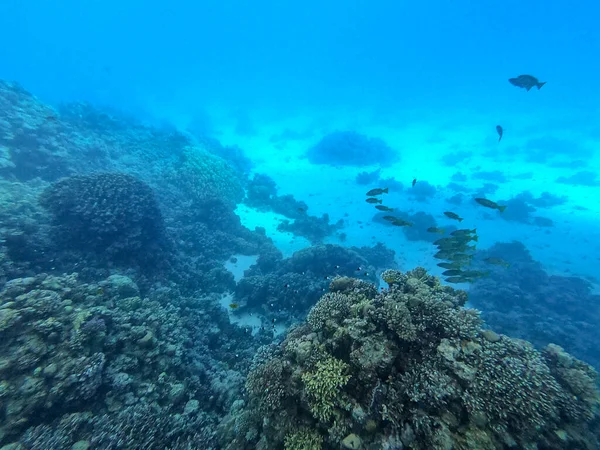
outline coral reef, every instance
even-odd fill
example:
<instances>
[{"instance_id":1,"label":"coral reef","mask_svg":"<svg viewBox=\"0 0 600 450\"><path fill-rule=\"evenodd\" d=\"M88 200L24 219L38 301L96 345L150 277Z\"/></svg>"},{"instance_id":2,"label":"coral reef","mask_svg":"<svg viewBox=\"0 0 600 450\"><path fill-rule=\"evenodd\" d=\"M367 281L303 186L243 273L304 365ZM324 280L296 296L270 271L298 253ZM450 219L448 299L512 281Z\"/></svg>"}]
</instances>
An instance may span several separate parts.
<instances>
[{"instance_id":1,"label":"coral reef","mask_svg":"<svg viewBox=\"0 0 600 450\"><path fill-rule=\"evenodd\" d=\"M343 218L339 220L334 224L330 224L329 214L325 213L320 218L313 216L304 215L299 217L292 222L285 220L280 223L277 228L280 231L285 231L293 233L295 235L305 237L313 245L317 245L322 243L324 239L337 231L342 229L344 224Z\"/></svg>"},{"instance_id":2,"label":"coral reef","mask_svg":"<svg viewBox=\"0 0 600 450\"><path fill-rule=\"evenodd\" d=\"M185 147L178 161L166 171L166 179L175 183L189 195L192 200L200 200L213 197L219 198L234 205L240 202L244 196L243 181L233 167L222 158L200 147Z\"/></svg>"},{"instance_id":3,"label":"coral reef","mask_svg":"<svg viewBox=\"0 0 600 450\"><path fill-rule=\"evenodd\" d=\"M489 257L503 258L511 267L497 267L481 264L490 274L472 285L469 297L471 303L482 310L484 319L492 328L505 334L530 341L537 347L541 348L551 343L559 345L577 357L583 358L600 371L600 352L597 345L600 335L597 325L600 321L600 296L592 293L592 285L582 278L550 275L545 272L539 262L534 261L524 245L518 242L496 244L488 249L477 253L476 260L482 261Z\"/></svg>"},{"instance_id":4,"label":"coral reef","mask_svg":"<svg viewBox=\"0 0 600 450\"><path fill-rule=\"evenodd\" d=\"M413 225L409 227L402 227L402 230L408 240L413 241L418 241L433 242L439 238L439 235L427 231L428 228L433 227L438 227L437 222L433 216L427 212L421 211L412 214L401 211L394 211L394 216L407 221ZM383 219L388 213L377 212L374 216L373 220L387 226L391 226L389 221ZM448 226L444 228L448 233L457 228L452 226Z\"/></svg>"},{"instance_id":5,"label":"coral reef","mask_svg":"<svg viewBox=\"0 0 600 450\"><path fill-rule=\"evenodd\" d=\"M244 277L237 284L235 294L236 301L245 308L264 312L281 322L286 322L303 319L309 308L314 304L327 288L337 277L361 275L370 280L375 281L375 267L358 252L336 245L328 244L322 246L310 247L297 252L289 258L284 260L274 254L275 261L266 266L264 260L259 258L256 265L247 270ZM380 255L379 250L372 255ZM372 264L377 264L377 258Z\"/></svg>"},{"instance_id":6,"label":"coral reef","mask_svg":"<svg viewBox=\"0 0 600 450\"><path fill-rule=\"evenodd\" d=\"M394 163L398 162L399 157L399 153L395 150L391 148L382 140L378 138L371 138L354 131L336 131L325 136L314 146L307 151L306 155L310 162L314 164L325 164L335 166L365 166L379 164Z\"/></svg>"},{"instance_id":7,"label":"coral reef","mask_svg":"<svg viewBox=\"0 0 600 450\"><path fill-rule=\"evenodd\" d=\"M247 191L245 202L247 205L262 211L266 211L270 210L277 213L293 219L303 217L307 218L307 213L308 207L306 203L294 199L292 195L287 195L279 196L277 193L278 189L276 183L269 177L263 174L255 174L252 180L248 182Z\"/></svg>"},{"instance_id":8,"label":"coral reef","mask_svg":"<svg viewBox=\"0 0 600 450\"><path fill-rule=\"evenodd\" d=\"M414 199L419 202L427 202L431 198L435 197L437 192L437 188L433 185L426 181L418 181L414 186L406 191L408 195Z\"/></svg>"},{"instance_id":9,"label":"coral reef","mask_svg":"<svg viewBox=\"0 0 600 450\"><path fill-rule=\"evenodd\" d=\"M588 365L575 359L556 346L549 346L541 353L528 343L481 329L483 323L477 311L465 308L466 293L441 285L438 279L419 268L406 273L388 269L382 276L390 287L379 292L366 281L348 278L336 281L310 312L306 322L291 330L279 346L271 347L256 360L248 376L246 400L234 406L219 428L219 439L225 449L261 449L297 448L303 442L304 448L419 449L598 448L599 400L597 373ZM233 434L242 424L246 432Z\"/></svg>"},{"instance_id":10,"label":"coral reef","mask_svg":"<svg viewBox=\"0 0 600 450\"><path fill-rule=\"evenodd\" d=\"M96 253L112 260L140 258L146 260L160 251L160 246L165 244L164 224L161 213L151 188L141 181L130 175L115 173L75 176L63 179L49 186L40 196L40 203L53 214L57 226L56 237L61 246L78 248Z\"/></svg>"},{"instance_id":11,"label":"coral reef","mask_svg":"<svg viewBox=\"0 0 600 450\"><path fill-rule=\"evenodd\" d=\"M325 213L321 218L307 214L308 206L304 202L296 200L292 195L285 195L281 196L277 194L277 185L271 178L263 174L255 174L253 178L248 184L247 195L245 201L247 205L262 211L272 211L294 220L293 221L285 220L279 224L278 230L290 232L295 235L305 237L314 245L322 243L325 238L343 228L344 222L340 220L334 224L329 223L329 216Z\"/></svg>"},{"instance_id":12,"label":"coral reef","mask_svg":"<svg viewBox=\"0 0 600 450\"><path fill-rule=\"evenodd\" d=\"M227 317L206 300L202 309L198 300L184 298L168 291L154 293L150 298L141 298L138 287L129 277L114 275L96 284L81 283L75 275L60 277L40 275L34 277L10 280L0 292L0 445L18 441L24 449L69 449L79 441L87 441L89 448L138 448L161 449L184 441L200 446L209 444L213 438L204 428L214 424L220 411L230 407L243 382L238 370L246 370L248 366L239 363L239 354L251 355L255 349L244 332L229 325ZM220 359L230 365L230 370L219 370L212 348L219 348Z\"/></svg>"}]
</instances>

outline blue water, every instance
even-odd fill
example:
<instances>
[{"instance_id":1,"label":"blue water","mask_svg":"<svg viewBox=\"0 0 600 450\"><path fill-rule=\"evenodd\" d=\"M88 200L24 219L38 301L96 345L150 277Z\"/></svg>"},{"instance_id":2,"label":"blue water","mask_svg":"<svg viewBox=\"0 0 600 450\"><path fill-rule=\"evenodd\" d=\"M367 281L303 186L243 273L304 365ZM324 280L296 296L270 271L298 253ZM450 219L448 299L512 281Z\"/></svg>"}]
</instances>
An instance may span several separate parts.
<instances>
[{"instance_id":1,"label":"blue water","mask_svg":"<svg viewBox=\"0 0 600 450\"><path fill-rule=\"evenodd\" d=\"M103 284L110 275L129 276L142 298L177 298L177 305L190 309L199 295L209 304L202 320L215 323L213 331L196 331L199 348L193 348L193 367L213 394L185 393L186 400L212 401L194 423L210 430L232 406L258 346L283 339L289 326L301 321L335 275L357 276L385 288L379 274L392 265L405 272L419 266L444 279L433 242L457 228L477 229L472 268L485 271L487 276L453 285L470 292L468 306L480 309L488 327L508 336L529 340L539 349L552 342L599 370L600 270L600 92L596 85L600 75L600 6L594 2L527 1L449 2L359 1L247 2L227 0L194 2L2 0L0 7L0 78L23 86L0 84L0 232L0 284L8 302L16 299L9 280L77 272L89 290L113 292ZM76 212L34 200L63 177L108 172L132 174L157 195L156 207L143 193L135 206L117 203L108 213L120 218L135 209L129 228L120 238L101 229L109 221L93 216L103 197L111 198L111 187L76 187L66 198L85 191L86 207ZM68 402L26 426L12 427L6 424L21 417L2 412L0 422L0 446L23 438L28 448L68 448L78 440L113 449L105 441L70 436L62 447L36 428L80 407ZM102 396L117 389L105 380L127 371L113 368L109 350L106 374L98 386ZM377 211L364 194L372 188L389 188L389 192L375 197L393 211ZM526 90L508 82L519 75L531 75L546 84ZM110 319L87 304L91 323L112 332ZM503 212L478 205L473 199L483 197L507 208ZM393 253L344 253L379 244ZM187 145L209 148L191 165ZM412 226L398 228L382 217L387 214L407 220ZM271 179L253 190L250 180L259 173ZM102 405L93 410L97 417L120 407ZM91 360L103 347L90 346L84 353ZM73 218L83 210L91 212L81 223ZM279 284L293 286L286 294L276 293ZM25 371L9 383L24 384ZM444 229L443 235L425 231L432 226ZM443 212L457 213L463 221L452 220ZM485 263L485 258L501 258L500 264ZM243 341L248 345L235 354L234 347ZM8 354L24 344L2 349ZM174 445L156 438L155 445ZM305 255L323 251L311 260Z\"/></svg>"}]
</instances>

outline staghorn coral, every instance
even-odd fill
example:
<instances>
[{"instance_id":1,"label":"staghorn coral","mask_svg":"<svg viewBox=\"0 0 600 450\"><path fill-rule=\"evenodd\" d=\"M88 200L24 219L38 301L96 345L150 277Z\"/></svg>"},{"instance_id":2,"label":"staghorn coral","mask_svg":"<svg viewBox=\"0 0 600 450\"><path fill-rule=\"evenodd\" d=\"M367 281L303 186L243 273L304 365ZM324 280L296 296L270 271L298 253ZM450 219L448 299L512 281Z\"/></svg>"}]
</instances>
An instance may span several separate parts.
<instances>
[{"instance_id":1,"label":"staghorn coral","mask_svg":"<svg viewBox=\"0 0 600 450\"><path fill-rule=\"evenodd\" d=\"M342 361L332 357L328 357L316 363L316 367L314 372L307 372L302 375L302 380L304 383L310 409L313 415L321 421L326 423L332 416L335 409L339 402L339 390L344 387L350 378L350 375L345 375L348 365Z\"/></svg>"},{"instance_id":2,"label":"staghorn coral","mask_svg":"<svg viewBox=\"0 0 600 450\"><path fill-rule=\"evenodd\" d=\"M367 283L340 278L331 283L336 291L325 294L312 309L306 322L295 328L279 347L277 359L287 368L278 374L277 384L285 388L286 395L274 410L259 410L263 417L256 436L234 448L271 450L283 447L287 438L298 431L298 424L323 436L323 450L339 449L351 441L366 449L402 448L420 450L455 448L459 449L552 448L597 448L598 400L595 372L588 366L553 346L542 354L526 343L483 331L479 312L464 308L465 294L442 285L422 268L406 273L387 271L385 277L391 287L376 294ZM256 391L238 414L256 414L262 394ZM225 439L223 443L229 449L233 441Z\"/></svg>"},{"instance_id":3,"label":"staghorn coral","mask_svg":"<svg viewBox=\"0 0 600 450\"><path fill-rule=\"evenodd\" d=\"M323 437L314 430L307 428L301 428L301 429L291 434L289 434L285 437L284 450L321 450L323 441Z\"/></svg>"}]
</instances>

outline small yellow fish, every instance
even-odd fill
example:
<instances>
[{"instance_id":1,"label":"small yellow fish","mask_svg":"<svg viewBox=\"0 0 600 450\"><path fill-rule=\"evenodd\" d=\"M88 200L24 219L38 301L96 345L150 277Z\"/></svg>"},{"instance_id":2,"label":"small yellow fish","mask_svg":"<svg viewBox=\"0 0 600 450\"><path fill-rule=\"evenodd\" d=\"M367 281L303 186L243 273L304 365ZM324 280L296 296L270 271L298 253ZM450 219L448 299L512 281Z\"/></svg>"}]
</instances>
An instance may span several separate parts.
<instances>
[{"instance_id":1,"label":"small yellow fish","mask_svg":"<svg viewBox=\"0 0 600 450\"><path fill-rule=\"evenodd\" d=\"M236 303L233 303L229 304L229 307L232 309L237 309L239 306L240 305Z\"/></svg>"}]
</instances>

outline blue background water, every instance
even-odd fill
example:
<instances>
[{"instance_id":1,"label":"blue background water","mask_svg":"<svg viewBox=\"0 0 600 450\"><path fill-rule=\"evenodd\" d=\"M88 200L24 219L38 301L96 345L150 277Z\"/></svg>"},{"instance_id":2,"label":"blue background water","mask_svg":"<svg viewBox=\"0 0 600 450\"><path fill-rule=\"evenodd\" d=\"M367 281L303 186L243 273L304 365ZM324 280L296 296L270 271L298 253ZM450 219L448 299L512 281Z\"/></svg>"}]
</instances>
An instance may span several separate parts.
<instances>
[{"instance_id":1,"label":"blue background water","mask_svg":"<svg viewBox=\"0 0 600 450\"><path fill-rule=\"evenodd\" d=\"M0 77L16 80L47 102L79 100L116 107L155 123L199 128L227 143L240 144L278 183L283 191L307 201L306 184L329 183L316 194L330 196L311 200L313 210L342 218L362 190L348 185L355 173L312 171L300 157L326 131L349 127L384 138L402 153L402 162L384 167L384 173L406 183L415 176L438 186L447 184L453 172L500 169L506 177L499 187L498 197L506 199L523 191L568 196L568 204L545 212L560 229L549 235L535 229L491 222L487 242L517 237L539 247L538 257L560 272L578 264L576 272L593 277L598 252L596 180L558 185L555 180L584 170L598 172L598 93L594 82L600 74L597 58L600 32L595 25L599 7L589 0L571 4L535 1L453 2L305 2L293 4L278 2L232 2L64 1L58 2L6 0L0 18ZM548 83L542 90L527 92L509 85L507 78L523 73L532 73ZM290 127L304 131L304 141L273 149L269 137ZM467 152L445 167L430 162L456 151ZM499 123L507 130L502 147L496 144L495 125ZM549 155L532 162L528 150ZM369 240L356 228L356 242ZM515 178L522 173L534 174L528 181ZM580 260L585 253L593 257L593 262ZM563 167L577 160L581 168ZM341 184L330 183L337 176Z\"/></svg>"},{"instance_id":2,"label":"blue background water","mask_svg":"<svg viewBox=\"0 0 600 450\"><path fill-rule=\"evenodd\" d=\"M268 343L305 314L338 271L372 279L340 247L311 248L311 240L281 229L281 225L299 218L295 201L304 202L315 224L326 213L332 225L343 220L343 228L325 237L324 243L362 247L381 243L394 251L398 267L405 271L421 265L436 276L441 274L432 241L441 236L426 233L422 222L407 230L388 225L365 199L367 189L389 187L383 203L416 221L417 213L441 227L461 226L478 229L478 259L498 256L510 260L510 267L487 267L491 275L469 286L471 305L481 309L489 326L499 333L530 340L539 348L553 341L600 369L598 342L600 258L600 120L599 100L600 6L588 0L569 4L557 1L417 2L380 1L296 2L90 0L82 1L3 0L0 6L0 80L16 80L41 100L38 104L22 92L0 83L0 101L9 98L0 114L0 187L0 228L26 262L9 273L17 278L55 269L54 260L27 254L19 239L30 231L48 238L48 213L22 218L39 207L37 195L58 177L43 171L48 166L63 174L119 171L133 174L154 188L181 261L181 273L169 280L148 277L139 267L98 259L98 266L78 267L80 255L56 252L66 260L56 261L57 273L80 271L94 282L111 274L130 274L145 292L195 307L187 311L201 312L191 371L210 374L237 396L257 343ZM241 153L252 160L254 174L242 173L230 184L216 176L217 191L231 193L257 173L273 178L280 196L291 194L295 200L283 204L287 217L270 204L238 203L234 210L249 230L261 227L285 257L267 270L239 248L265 251L267 268L272 255L259 237L239 225L229 198L224 207L189 197L198 190L193 178L222 164L214 161L182 169L185 138L147 131L80 105L70 106L55 115L45 106L80 101L126 113L152 126L218 141L233 162L245 163ZM378 156L375 146L356 151L347 143L328 149L317 144L330 133L349 130L383 140L388 147ZM511 85L507 79L528 73L548 84L528 92ZM508 206L503 214L477 205L472 197L485 197ZM202 337L210 332L221 339L207 351ZM21 160L14 171L4 139ZM32 139L18 141L22 118ZM451 210L465 219L460 225L442 215ZM315 147L324 164L316 164L306 152ZM185 284L194 294L178 297L177 290ZM104 288L95 288L98 303L105 300ZM234 375L223 382L217 366ZM19 179L20 165L34 174ZM48 158L31 162L26 152ZM503 140L498 142L497 124L504 128ZM174 320L169 333L184 329ZM364 172L378 174L363 184ZM89 321L97 327L107 326L101 320ZM240 350L235 339L248 345Z\"/></svg>"},{"instance_id":3,"label":"blue background water","mask_svg":"<svg viewBox=\"0 0 600 450\"><path fill-rule=\"evenodd\" d=\"M4 77L19 80L37 94L51 100L86 99L131 107L158 106L193 110L214 103L232 108L271 108L288 113L300 107L313 108L337 106L395 111L418 107L451 109L459 105L475 111L520 110L523 93L506 88L506 77L522 73L536 74L554 84L539 101L535 116L550 111L595 112L598 100L594 83L600 70L596 61L599 42L596 20L599 6L589 0L567 5L557 1L489 1L476 4L466 1L393 2L381 1L320 2L312 0L296 3L271 1L255 2L229 1L176 2L138 1L4 1L1 28L0 68Z\"/></svg>"}]
</instances>

